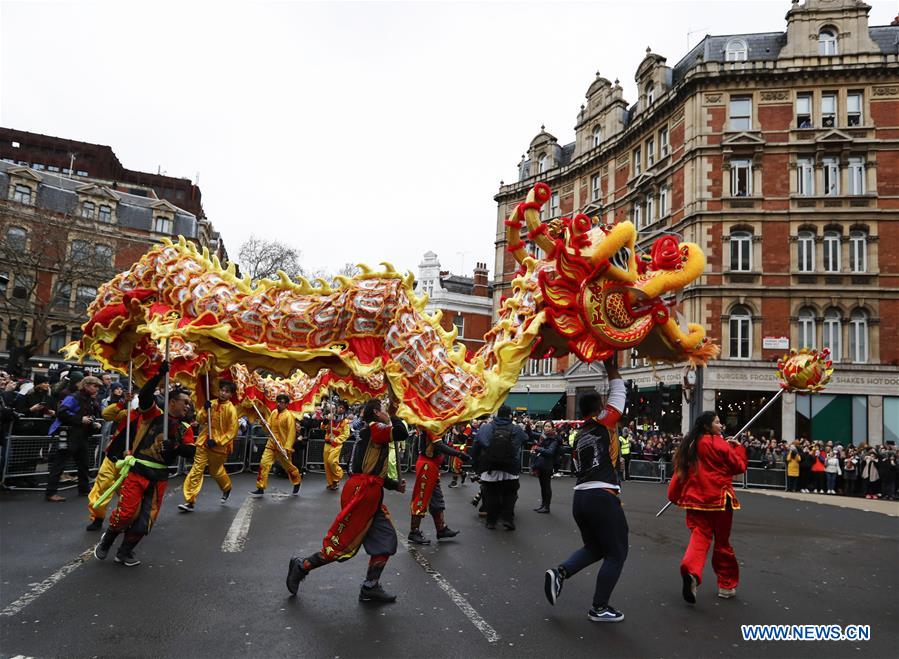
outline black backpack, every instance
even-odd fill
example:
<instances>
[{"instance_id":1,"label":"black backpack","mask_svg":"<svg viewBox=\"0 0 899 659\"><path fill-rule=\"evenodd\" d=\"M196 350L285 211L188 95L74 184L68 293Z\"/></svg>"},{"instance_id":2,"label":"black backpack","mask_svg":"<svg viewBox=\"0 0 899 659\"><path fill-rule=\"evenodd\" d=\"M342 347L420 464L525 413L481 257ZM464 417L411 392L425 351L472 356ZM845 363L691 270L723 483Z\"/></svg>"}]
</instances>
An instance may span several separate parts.
<instances>
[{"instance_id":1,"label":"black backpack","mask_svg":"<svg viewBox=\"0 0 899 659\"><path fill-rule=\"evenodd\" d=\"M515 458L515 448L512 439L512 427L510 423L502 426L495 426L490 444L486 449L482 462L483 470L488 471L498 470L510 473L519 473L519 467Z\"/></svg>"}]
</instances>

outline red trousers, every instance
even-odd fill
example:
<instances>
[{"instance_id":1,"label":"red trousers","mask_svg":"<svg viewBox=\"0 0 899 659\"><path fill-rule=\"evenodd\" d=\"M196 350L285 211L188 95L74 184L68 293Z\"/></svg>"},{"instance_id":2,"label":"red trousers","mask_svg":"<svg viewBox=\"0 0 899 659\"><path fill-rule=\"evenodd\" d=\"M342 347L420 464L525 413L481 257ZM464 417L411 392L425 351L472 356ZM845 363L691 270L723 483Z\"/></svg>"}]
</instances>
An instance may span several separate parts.
<instances>
[{"instance_id":1,"label":"red trousers","mask_svg":"<svg viewBox=\"0 0 899 659\"><path fill-rule=\"evenodd\" d=\"M167 487L167 481L152 481L132 471L127 475L118 492L119 498L118 504L114 512L110 515L109 528L115 531L125 531L142 536L149 532L158 515Z\"/></svg>"},{"instance_id":2,"label":"red trousers","mask_svg":"<svg viewBox=\"0 0 899 659\"><path fill-rule=\"evenodd\" d=\"M415 516L424 516L428 511L433 492L440 478L440 464L439 460L421 455L417 460L416 469L416 478L411 500L411 514Z\"/></svg>"},{"instance_id":3,"label":"red trousers","mask_svg":"<svg viewBox=\"0 0 899 659\"><path fill-rule=\"evenodd\" d=\"M321 553L328 560L345 561L356 554L371 526L377 512L382 506L383 479L365 474L353 474L344 486L341 495L341 509L324 538Z\"/></svg>"},{"instance_id":4,"label":"red trousers","mask_svg":"<svg viewBox=\"0 0 899 659\"><path fill-rule=\"evenodd\" d=\"M690 541L682 560L680 568L682 574L688 573L694 575L700 583L707 555L713 540L712 567L718 579L718 587L728 589L736 588L739 580L739 566L729 539L732 526L733 511L729 505L725 510L712 511L686 510L686 525L691 531Z\"/></svg>"}]
</instances>

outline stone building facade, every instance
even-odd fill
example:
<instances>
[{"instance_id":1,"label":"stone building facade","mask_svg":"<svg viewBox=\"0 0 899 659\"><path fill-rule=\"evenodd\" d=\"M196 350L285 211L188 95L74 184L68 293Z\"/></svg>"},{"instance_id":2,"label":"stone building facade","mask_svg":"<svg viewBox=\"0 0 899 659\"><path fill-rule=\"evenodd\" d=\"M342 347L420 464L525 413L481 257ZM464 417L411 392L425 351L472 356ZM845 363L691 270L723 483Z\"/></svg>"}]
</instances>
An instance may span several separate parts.
<instances>
[{"instance_id":1,"label":"stone building facade","mask_svg":"<svg viewBox=\"0 0 899 659\"><path fill-rule=\"evenodd\" d=\"M808 0L788 6L785 32L706 37L673 66L649 48L635 75L639 96L632 104L624 99L621 85L596 74L575 123L575 141L564 145L542 128L519 164L519 180L499 190L494 298L505 295L516 266L505 245L503 221L537 181L547 181L554 193L543 214L546 220L583 212L606 224L630 218L639 230L639 247L645 248L660 235L671 232L702 247L709 258L704 276L683 293L682 311L689 321L701 322L721 344L723 354L704 371L701 408L715 409L732 430L751 417L776 390L773 362L789 348L827 346L833 354L836 373L826 393L810 397L782 396L760 420L755 429L790 439L796 436L870 443L899 440L899 344L893 341L899 321L899 21L887 26L868 26L869 6L857 0ZM653 409L666 413L668 430L687 429L686 402L681 410L682 368L645 366L636 356L626 356L627 374L649 397L657 396L659 380L671 388L673 404ZM569 416L574 413L578 389L602 383L601 371L573 362L565 372Z\"/></svg>"}]
</instances>

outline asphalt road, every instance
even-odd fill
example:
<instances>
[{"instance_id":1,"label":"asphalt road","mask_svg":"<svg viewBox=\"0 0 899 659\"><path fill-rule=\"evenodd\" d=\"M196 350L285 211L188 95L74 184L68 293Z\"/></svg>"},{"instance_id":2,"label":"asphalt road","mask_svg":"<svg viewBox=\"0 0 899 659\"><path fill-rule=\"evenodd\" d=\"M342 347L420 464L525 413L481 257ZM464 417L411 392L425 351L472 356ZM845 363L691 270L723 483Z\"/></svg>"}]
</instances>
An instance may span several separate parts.
<instances>
[{"instance_id":1,"label":"asphalt road","mask_svg":"<svg viewBox=\"0 0 899 659\"><path fill-rule=\"evenodd\" d=\"M395 605L360 605L356 596L368 562L364 555L314 571L301 586L299 597L291 598L283 585L289 556L314 552L336 511L338 494L325 491L322 476L309 475L298 498L280 496L289 491L287 480L272 479L267 497L243 508L251 522L243 545L229 532L253 484L252 474L237 475L233 497L222 507L215 483L207 478L195 514L178 514L181 478L174 479L155 530L137 549L143 564L137 569L80 557L99 537L86 531L85 499L71 498L64 504L47 504L38 493L0 493L0 654L4 657L208 657L217 656L406 657L581 656L636 657L895 657L899 646L897 611L899 519L885 515L750 493L740 494L744 509L736 513L733 540L743 576L736 600L717 599L710 564L695 608L681 601L678 565L688 537L682 510L672 509L658 520L653 515L664 502L664 488L656 483L626 483L624 501L631 531L629 559L611 602L627 616L622 624L597 624L587 619L596 569L588 569L566 583L558 605L551 607L542 596L543 573L580 544L570 512L571 479L553 480L555 499L551 516L532 513L538 491L536 479L523 475L516 532L484 529L469 501L476 487L446 488L448 523L462 532L453 540L411 552L402 546L388 565L381 582L400 597ZM740 624L871 624L871 639L866 642L743 642ZM400 532L408 531L408 496L388 492L385 498ZM422 528L433 538L433 524L426 518Z\"/></svg>"}]
</instances>

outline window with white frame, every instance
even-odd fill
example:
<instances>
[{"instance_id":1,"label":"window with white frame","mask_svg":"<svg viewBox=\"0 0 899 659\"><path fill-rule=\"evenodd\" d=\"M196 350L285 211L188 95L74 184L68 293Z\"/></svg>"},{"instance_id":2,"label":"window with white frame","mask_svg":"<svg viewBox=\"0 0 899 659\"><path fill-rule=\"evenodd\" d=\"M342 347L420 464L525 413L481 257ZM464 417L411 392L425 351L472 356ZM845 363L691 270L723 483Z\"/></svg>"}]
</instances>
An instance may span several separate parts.
<instances>
[{"instance_id":1,"label":"window with white frame","mask_svg":"<svg viewBox=\"0 0 899 659\"><path fill-rule=\"evenodd\" d=\"M726 61L746 61L748 57L748 51L746 41L739 39L733 39L727 42L725 51L726 57Z\"/></svg>"},{"instance_id":2,"label":"window with white frame","mask_svg":"<svg viewBox=\"0 0 899 659\"><path fill-rule=\"evenodd\" d=\"M93 252L91 245L88 241L82 240L73 240L71 245L70 254L72 261L79 263L85 263L91 260Z\"/></svg>"},{"instance_id":3,"label":"window with white frame","mask_svg":"<svg viewBox=\"0 0 899 659\"><path fill-rule=\"evenodd\" d=\"M822 126L833 128L836 124L837 102L837 94L834 92L824 92L821 97L821 112Z\"/></svg>"},{"instance_id":4,"label":"window with white frame","mask_svg":"<svg viewBox=\"0 0 899 659\"><path fill-rule=\"evenodd\" d=\"M60 170L60 166L50 165L48 167L48 171L58 173Z\"/></svg>"},{"instance_id":5,"label":"window with white frame","mask_svg":"<svg viewBox=\"0 0 899 659\"><path fill-rule=\"evenodd\" d=\"M738 158L731 160L731 196L738 197L745 197L752 196L753 192L752 169L752 160L748 158Z\"/></svg>"},{"instance_id":6,"label":"window with white frame","mask_svg":"<svg viewBox=\"0 0 899 659\"><path fill-rule=\"evenodd\" d=\"M667 184L663 184L660 188L659 197L659 207L658 212L660 218L664 217L668 214L669 196L669 188Z\"/></svg>"},{"instance_id":7,"label":"window with white frame","mask_svg":"<svg viewBox=\"0 0 899 659\"><path fill-rule=\"evenodd\" d=\"M94 255L95 261L98 265L107 266L113 265L113 249L109 245L101 244L97 244L95 247L95 251Z\"/></svg>"},{"instance_id":8,"label":"window with white frame","mask_svg":"<svg viewBox=\"0 0 899 659\"><path fill-rule=\"evenodd\" d=\"M850 314L849 331L849 358L854 363L866 363L868 360L868 317L866 312L861 309L856 309Z\"/></svg>"},{"instance_id":9,"label":"window with white frame","mask_svg":"<svg viewBox=\"0 0 899 659\"><path fill-rule=\"evenodd\" d=\"M75 311L78 312L84 312L90 304L96 298L97 290L95 287L85 285L83 286L78 286L76 290Z\"/></svg>"},{"instance_id":10,"label":"window with white frame","mask_svg":"<svg viewBox=\"0 0 899 659\"><path fill-rule=\"evenodd\" d=\"M83 201L81 207L81 217L90 219L94 218L96 210L96 206L93 202L87 201Z\"/></svg>"},{"instance_id":11,"label":"window with white frame","mask_svg":"<svg viewBox=\"0 0 899 659\"><path fill-rule=\"evenodd\" d=\"M538 173L542 173L546 172L548 163L547 154L541 154L538 159Z\"/></svg>"},{"instance_id":12,"label":"window with white frame","mask_svg":"<svg viewBox=\"0 0 899 659\"><path fill-rule=\"evenodd\" d=\"M641 150L638 146L638 148L634 149L632 155L633 171L633 175L635 176L640 174L642 170L642 163Z\"/></svg>"},{"instance_id":13,"label":"window with white frame","mask_svg":"<svg viewBox=\"0 0 899 659\"><path fill-rule=\"evenodd\" d=\"M813 232L805 230L798 233L797 247L798 251L797 256L797 263L799 272L809 273L814 271L815 241L815 236Z\"/></svg>"},{"instance_id":14,"label":"window with white frame","mask_svg":"<svg viewBox=\"0 0 899 659\"><path fill-rule=\"evenodd\" d=\"M70 283L61 283L57 285L53 303L53 308L68 309L71 303L72 288Z\"/></svg>"},{"instance_id":15,"label":"window with white frame","mask_svg":"<svg viewBox=\"0 0 899 659\"><path fill-rule=\"evenodd\" d=\"M814 167L813 158L797 158L797 191L800 196L814 196Z\"/></svg>"},{"instance_id":16,"label":"window with white frame","mask_svg":"<svg viewBox=\"0 0 899 659\"><path fill-rule=\"evenodd\" d=\"M642 205L642 199L636 199L633 204L632 211L632 219L633 223L638 230L643 228Z\"/></svg>"},{"instance_id":17,"label":"window with white frame","mask_svg":"<svg viewBox=\"0 0 899 659\"><path fill-rule=\"evenodd\" d=\"M862 230L851 230L849 236L849 248L850 270L854 273L862 273L867 272L867 233Z\"/></svg>"},{"instance_id":18,"label":"window with white frame","mask_svg":"<svg viewBox=\"0 0 899 659\"><path fill-rule=\"evenodd\" d=\"M752 234L747 231L733 231L730 235L730 270L737 272L747 272L752 270Z\"/></svg>"},{"instance_id":19,"label":"window with white frame","mask_svg":"<svg viewBox=\"0 0 899 659\"><path fill-rule=\"evenodd\" d=\"M547 376L552 374L553 372L552 358L545 358L540 360L541 364L541 371L542 375Z\"/></svg>"},{"instance_id":20,"label":"window with white frame","mask_svg":"<svg viewBox=\"0 0 899 659\"><path fill-rule=\"evenodd\" d=\"M848 182L850 195L862 195L866 194L865 170L865 158L860 156L856 156L848 158Z\"/></svg>"},{"instance_id":21,"label":"window with white frame","mask_svg":"<svg viewBox=\"0 0 899 659\"><path fill-rule=\"evenodd\" d=\"M796 124L797 128L810 128L813 126L812 119L812 93L799 93L796 97Z\"/></svg>"},{"instance_id":22,"label":"window with white frame","mask_svg":"<svg viewBox=\"0 0 899 659\"><path fill-rule=\"evenodd\" d=\"M557 218L560 214L560 207L559 192L553 192L551 196L550 203L550 218Z\"/></svg>"},{"instance_id":23,"label":"window with white frame","mask_svg":"<svg viewBox=\"0 0 899 659\"><path fill-rule=\"evenodd\" d=\"M840 193L840 167L838 157L833 156L823 157L823 174L824 194L827 196L838 196Z\"/></svg>"},{"instance_id":24,"label":"window with white frame","mask_svg":"<svg viewBox=\"0 0 899 659\"><path fill-rule=\"evenodd\" d=\"M112 222L112 210L110 206L106 205L100 205L98 213L98 220L101 222L108 223Z\"/></svg>"},{"instance_id":25,"label":"window with white frame","mask_svg":"<svg viewBox=\"0 0 899 659\"><path fill-rule=\"evenodd\" d=\"M174 223L173 219L163 216L154 216L153 221L153 231L157 233L172 234L174 227Z\"/></svg>"},{"instance_id":26,"label":"window with white frame","mask_svg":"<svg viewBox=\"0 0 899 659\"><path fill-rule=\"evenodd\" d=\"M831 359L835 362L841 361L841 315L838 309L830 308L825 312L823 324L823 347L829 349Z\"/></svg>"},{"instance_id":27,"label":"window with white frame","mask_svg":"<svg viewBox=\"0 0 899 659\"><path fill-rule=\"evenodd\" d=\"M13 201L24 204L32 204L32 190L29 186L21 184L16 184L13 193Z\"/></svg>"},{"instance_id":28,"label":"window with white frame","mask_svg":"<svg viewBox=\"0 0 899 659\"><path fill-rule=\"evenodd\" d=\"M646 85L646 96L647 106L651 105L655 99L655 89L654 84L651 82Z\"/></svg>"},{"instance_id":29,"label":"window with white frame","mask_svg":"<svg viewBox=\"0 0 899 659\"><path fill-rule=\"evenodd\" d=\"M664 158L668 155L669 151L669 144L668 131L667 127L662 127L659 132L659 141L660 157Z\"/></svg>"},{"instance_id":30,"label":"window with white frame","mask_svg":"<svg viewBox=\"0 0 899 659\"><path fill-rule=\"evenodd\" d=\"M464 317L460 314L456 314L453 320L453 324L457 331L458 338L464 338Z\"/></svg>"},{"instance_id":31,"label":"window with white frame","mask_svg":"<svg viewBox=\"0 0 899 659\"><path fill-rule=\"evenodd\" d=\"M653 193L649 193L646 198L646 204L645 221L647 225L651 224L656 220L655 211L655 197Z\"/></svg>"},{"instance_id":32,"label":"window with white frame","mask_svg":"<svg viewBox=\"0 0 899 659\"><path fill-rule=\"evenodd\" d=\"M600 146L602 141L602 131L601 126L598 125L594 127L592 134L592 147L595 148Z\"/></svg>"},{"instance_id":33,"label":"window with white frame","mask_svg":"<svg viewBox=\"0 0 899 659\"><path fill-rule=\"evenodd\" d=\"M814 349L816 341L816 333L815 312L813 308L805 307L799 310L798 319L798 341L800 349L805 348Z\"/></svg>"},{"instance_id":34,"label":"window with white frame","mask_svg":"<svg viewBox=\"0 0 899 659\"><path fill-rule=\"evenodd\" d=\"M596 174L591 177L591 201L598 201L601 196L601 192L600 175Z\"/></svg>"},{"instance_id":35,"label":"window with white frame","mask_svg":"<svg viewBox=\"0 0 899 659\"><path fill-rule=\"evenodd\" d=\"M649 138L646 144L646 150L647 166L648 168L652 167L655 161L655 143L654 138Z\"/></svg>"},{"instance_id":36,"label":"window with white frame","mask_svg":"<svg viewBox=\"0 0 899 659\"><path fill-rule=\"evenodd\" d=\"M528 359L528 375L535 376L539 374L539 360L535 359Z\"/></svg>"},{"instance_id":37,"label":"window with white frame","mask_svg":"<svg viewBox=\"0 0 899 659\"><path fill-rule=\"evenodd\" d=\"M22 251L26 250L28 234L27 230L21 227L15 226L11 226L7 228L6 235L6 246L10 249L16 251Z\"/></svg>"},{"instance_id":38,"label":"window with white frame","mask_svg":"<svg viewBox=\"0 0 899 659\"><path fill-rule=\"evenodd\" d=\"M751 359L752 319L750 310L743 306L735 306L731 312L729 320L730 346L730 357L736 359Z\"/></svg>"},{"instance_id":39,"label":"window with white frame","mask_svg":"<svg viewBox=\"0 0 899 659\"><path fill-rule=\"evenodd\" d=\"M42 163L35 162L32 167L33 169L38 171L45 170L46 168L44 164Z\"/></svg>"},{"instance_id":40,"label":"window with white frame","mask_svg":"<svg viewBox=\"0 0 899 659\"><path fill-rule=\"evenodd\" d=\"M858 126L862 124L862 110L863 94L859 91L855 91L847 93L847 126Z\"/></svg>"},{"instance_id":41,"label":"window with white frame","mask_svg":"<svg viewBox=\"0 0 899 659\"><path fill-rule=\"evenodd\" d=\"M749 96L734 96L730 98L729 117L729 129L732 131L746 131L751 130L752 124L752 98Z\"/></svg>"},{"instance_id":42,"label":"window with white frame","mask_svg":"<svg viewBox=\"0 0 899 659\"><path fill-rule=\"evenodd\" d=\"M840 249L841 237L839 233L833 230L824 232L823 241L823 268L825 272L832 273L836 273L840 271Z\"/></svg>"},{"instance_id":43,"label":"window with white frame","mask_svg":"<svg viewBox=\"0 0 899 659\"><path fill-rule=\"evenodd\" d=\"M821 30L818 35L819 55L826 56L838 55L837 40L837 33L835 29L828 27Z\"/></svg>"}]
</instances>

